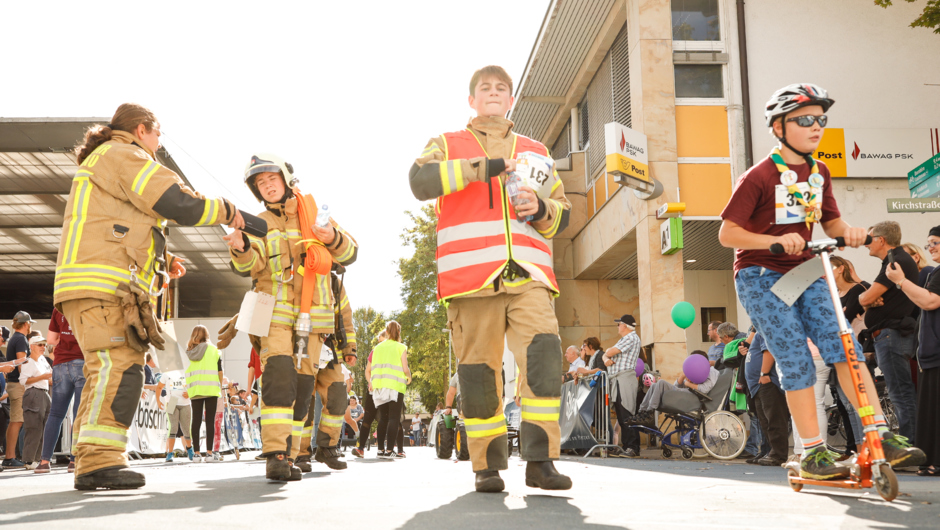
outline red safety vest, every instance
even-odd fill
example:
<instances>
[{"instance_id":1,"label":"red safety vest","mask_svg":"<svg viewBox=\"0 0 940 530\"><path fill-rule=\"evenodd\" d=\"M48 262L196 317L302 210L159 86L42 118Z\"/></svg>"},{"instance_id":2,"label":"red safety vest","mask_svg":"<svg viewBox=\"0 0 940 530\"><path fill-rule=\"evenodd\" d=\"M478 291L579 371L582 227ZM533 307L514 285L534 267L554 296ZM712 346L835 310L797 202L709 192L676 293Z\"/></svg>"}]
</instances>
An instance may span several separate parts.
<instances>
[{"instance_id":1,"label":"red safety vest","mask_svg":"<svg viewBox=\"0 0 940 530\"><path fill-rule=\"evenodd\" d=\"M507 283L514 285L534 280L542 282L558 294L559 290L553 270L553 257L546 240L530 224L517 222L514 208L510 204L501 179L494 178L491 186L484 182L473 182L460 191L439 197L436 210L438 215L437 236L438 299L445 301L451 298L476 292L491 284L511 259L528 272L532 278ZM446 160L468 159L488 156L478 139L470 130L442 134L445 143L444 152ZM517 153L530 152L547 155L546 146L525 136L514 134L512 156L516 158ZM448 168L442 163L442 170L453 174L455 164ZM455 187L460 173L457 166L458 176L448 175Z\"/></svg>"}]
</instances>

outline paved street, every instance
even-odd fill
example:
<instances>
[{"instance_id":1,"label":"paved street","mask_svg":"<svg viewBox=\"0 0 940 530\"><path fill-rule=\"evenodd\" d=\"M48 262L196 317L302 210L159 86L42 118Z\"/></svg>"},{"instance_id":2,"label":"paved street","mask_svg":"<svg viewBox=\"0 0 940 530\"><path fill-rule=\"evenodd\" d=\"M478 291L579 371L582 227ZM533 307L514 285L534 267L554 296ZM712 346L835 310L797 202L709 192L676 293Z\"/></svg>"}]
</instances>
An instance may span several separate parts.
<instances>
[{"instance_id":1,"label":"paved street","mask_svg":"<svg viewBox=\"0 0 940 530\"><path fill-rule=\"evenodd\" d=\"M899 476L902 494L894 503L884 503L873 489L861 492L833 489L818 493L794 493L786 484L783 469L707 461L598 459L565 458L557 467L575 480L573 490L551 494L524 486L524 463L514 456L504 477L508 486L506 493L485 495L473 492L470 462L438 461L430 448L410 448L406 460L351 459L348 471L329 473L318 463L301 483L272 484L263 479L264 462L252 460L255 453L243 454L240 462L229 455L219 464L166 464L156 459L133 464L147 474L147 487L136 491L81 493L72 489L72 477L61 468L46 476L23 470L0 472L0 524L21 528L55 527L109 529L172 527L199 528L292 528L296 527L445 529L460 528L685 528L936 528L940 523L940 481L903 473Z\"/></svg>"}]
</instances>

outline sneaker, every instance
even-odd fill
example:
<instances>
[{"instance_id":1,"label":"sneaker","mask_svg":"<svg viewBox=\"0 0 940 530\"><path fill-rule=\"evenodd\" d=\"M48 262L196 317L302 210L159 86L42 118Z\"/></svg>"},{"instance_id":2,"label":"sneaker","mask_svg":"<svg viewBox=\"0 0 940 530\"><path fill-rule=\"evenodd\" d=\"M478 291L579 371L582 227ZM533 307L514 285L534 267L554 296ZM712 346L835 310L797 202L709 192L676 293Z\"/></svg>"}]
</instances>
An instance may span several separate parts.
<instances>
[{"instance_id":1,"label":"sneaker","mask_svg":"<svg viewBox=\"0 0 940 530\"><path fill-rule=\"evenodd\" d=\"M194 462L195 455L194 451L191 446L190 448L187 448L187 456L190 462Z\"/></svg>"},{"instance_id":2,"label":"sneaker","mask_svg":"<svg viewBox=\"0 0 940 530\"><path fill-rule=\"evenodd\" d=\"M173 452L168 452L166 456L165 462L170 463L172 463L173 462L174 454Z\"/></svg>"},{"instance_id":3,"label":"sneaker","mask_svg":"<svg viewBox=\"0 0 940 530\"><path fill-rule=\"evenodd\" d=\"M360 449L358 447L354 448L353 448L351 452L353 456L357 457L358 458L364 458L364 452Z\"/></svg>"},{"instance_id":4,"label":"sneaker","mask_svg":"<svg viewBox=\"0 0 940 530\"><path fill-rule=\"evenodd\" d=\"M39 474L51 473L51 466L49 462L44 463L40 463L34 469L34 473Z\"/></svg>"},{"instance_id":5,"label":"sneaker","mask_svg":"<svg viewBox=\"0 0 940 530\"><path fill-rule=\"evenodd\" d=\"M14 458L12 459L4 459L0 465L4 468L16 468L25 467L26 463L25 465L22 461Z\"/></svg>"},{"instance_id":6,"label":"sneaker","mask_svg":"<svg viewBox=\"0 0 940 530\"><path fill-rule=\"evenodd\" d=\"M26 470L34 470L38 468L39 464L38 462L30 462L25 465Z\"/></svg>"},{"instance_id":7,"label":"sneaker","mask_svg":"<svg viewBox=\"0 0 940 530\"><path fill-rule=\"evenodd\" d=\"M638 457L638 453L632 448L625 448L620 451L611 451L609 455L613 457L626 458L634 458Z\"/></svg>"},{"instance_id":8,"label":"sneaker","mask_svg":"<svg viewBox=\"0 0 940 530\"><path fill-rule=\"evenodd\" d=\"M391 455L395 458L406 458L406 454L402 451L402 452L394 453Z\"/></svg>"},{"instance_id":9,"label":"sneaker","mask_svg":"<svg viewBox=\"0 0 940 530\"><path fill-rule=\"evenodd\" d=\"M886 459L892 468L896 468L914 466L922 466L926 461L926 454L920 449L912 446L906 437L887 432L882 437L882 446Z\"/></svg>"},{"instance_id":10,"label":"sneaker","mask_svg":"<svg viewBox=\"0 0 940 530\"><path fill-rule=\"evenodd\" d=\"M766 456L768 456L765 454L760 454L746 459L746 464L758 464L759 460L760 460Z\"/></svg>"},{"instance_id":11,"label":"sneaker","mask_svg":"<svg viewBox=\"0 0 940 530\"><path fill-rule=\"evenodd\" d=\"M823 480L842 479L848 477L850 473L850 467L835 462L836 454L828 450L824 445L820 447L809 451L804 451L800 464L800 473L802 478L806 478L818 480Z\"/></svg>"},{"instance_id":12,"label":"sneaker","mask_svg":"<svg viewBox=\"0 0 940 530\"><path fill-rule=\"evenodd\" d=\"M212 452L212 453L206 455L205 461L209 463L217 463L222 462L222 458L220 454L217 452Z\"/></svg>"},{"instance_id":13,"label":"sneaker","mask_svg":"<svg viewBox=\"0 0 940 530\"><path fill-rule=\"evenodd\" d=\"M260 454L254 457L255 460L262 461L264 461L268 458Z\"/></svg>"}]
</instances>

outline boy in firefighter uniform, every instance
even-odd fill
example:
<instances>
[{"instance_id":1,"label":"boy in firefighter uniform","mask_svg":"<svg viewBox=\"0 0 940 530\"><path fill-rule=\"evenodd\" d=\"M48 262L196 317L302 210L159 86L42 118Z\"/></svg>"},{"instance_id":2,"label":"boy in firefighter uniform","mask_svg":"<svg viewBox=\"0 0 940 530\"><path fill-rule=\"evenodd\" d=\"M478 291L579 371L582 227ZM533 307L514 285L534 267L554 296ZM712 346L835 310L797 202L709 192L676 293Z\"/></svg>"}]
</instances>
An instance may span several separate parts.
<instances>
[{"instance_id":1,"label":"boy in firefighter uniform","mask_svg":"<svg viewBox=\"0 0 940 530\"><path fill-rule=\"evenodd\" d=\"M273 297L275 305L268 335L260 338L259 354L264 368L261 383L262 454L267 460L266 477L272 480L301 480L301 470L293 465L300 453L302 433L316 379L324 337L334 333L334 296L331 286L330 266L334 262L344 266L355 262L358 248L354 240L333 221L328 226L301 226L303 196L299 194L291 165L275 155L259 154L252 157L245 171L245 182L266 209L259 216L267 222L267 236L257 240L238 230L224 237L230 246L232 266L236 273L252 277L255 291ZM307 268L312 259L326 268L315 273ZM336 456L324 453L321 458L328 459ZM309 305L309 314L302 311L304 305ZM345 401L345 390L341 389L341 398ZM308 238L303 233L313 229Z\"/></svg>"},{"instance_id":2,"label":"boy in firefighter uniform","mask_svg":"<svg viewBox=\"0 0 940 530\"><path fill-rule=\"evenodd\" d=\"M72 451L76 458L75 489L136 489L146 484L143 474L127 468L126 449L129 427L135 416L144 381L144 357L151 341L161 350L163 344L153 307L169 278L182 276L186 269L166 251L166 225L168 218L182 225L197 226L225 224L240 229L244 222L237 209L226 199L209 199L189 189L176 173L156 162L155 153L159 148L160 127L152 112L138 104L121 104L108 126L92 126L76 150L78 166L67 203L55 274L54 304L71 324L75 336L85 356L86 382L74 427Z\"/></svg>"},{"instance_id":3,"label":"boy in firefighter uniform","mask_svg":"<svg viewBox=\"0 0 940 530\"><path fill-rule=\"evenodd\" d=\"M327 339L327 344L333 352L343 352L317 372L313 400L318 393L323 406L317 432L317 451L313 457L316 461L324 463L333 470L347 469L347 463L339 457L343 454L336 449L341 435L348 399L341 361L347 355L357 353L353 315L343 283L334 274L332 280L337 302L335 309L335 329L333 335ZM311 442L313 434L315 407L311 405L304 423L300 445L300 453L295 463L304 472L311 472Z\"/></svg>"},{"instance_id":4,"label":"boy in firefighter uniform","mask_svg":"<svg viewBox=\"0 0 940 530\"><path fill-rule=\"evenodd\" d=\"M459 362L458 371L466 429L477 491L498 492L505 486L497 471L507 469L507 429L503 411L501 366L505 337L520 369L522 418L520 433L522 459L527 460L526 485L548 489L569 489L571 480L557 472L552 461L559 458L560 373L562 365L562 352L552 300L559 292L547 241L567 227L570 207L563 186L553 169L550 189L537 194L526 185L519 197L527 204L511 205L505 185L507 174L516 169L516 159L525 152L548 156L545 145L512 132L513 123L504 117L512 104L512 81L504 69L493 65L476 71L471 79L469 104L477 113L464 130L431 138L408 175L413 194L420 200L436 199L438 298L447 305L448 323ZM520 221L532 215L530 222Z\"/></svg>"}]
</instances>

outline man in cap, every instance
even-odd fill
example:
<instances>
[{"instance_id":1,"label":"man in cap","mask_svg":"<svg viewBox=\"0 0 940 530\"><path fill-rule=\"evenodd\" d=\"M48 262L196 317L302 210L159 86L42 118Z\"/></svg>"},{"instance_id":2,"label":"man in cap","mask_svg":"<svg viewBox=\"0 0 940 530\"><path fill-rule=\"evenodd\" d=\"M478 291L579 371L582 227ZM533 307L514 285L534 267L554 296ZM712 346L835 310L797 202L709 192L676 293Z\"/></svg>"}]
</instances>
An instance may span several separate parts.
<instances>
[{"instance_id":1,"label":"man in cap","mask_svg":"<svg viewBox=\"0 0 940 530\"><path fill-rule=\"evenodd\" d=\"M639 456L640 449L638 433L628 424L628 420L634 415L636 408L637 380L635 369L640 352L641 342L635 331L636 321L632 315L626 314L614 321L618 324L618 333L621 338L614 346L606 350L602 358L608 369L608 373L611 383L611 400L615 407L617 420L621 428L622 444L625 456L632 457Z\"/></svg>"},{"instance_id":2,"label":"man in cap","mask_svg":"<svg viewBox=\"0 0 940 530\"><path fill-rule=\"evenodd\" d=\"M23 408L24 387L20 382L20 369L16 365L10 372L6 374L7 390L10 407L10 422L6 434L6 453L2 464L2 468L25 467L24 463L15 458L17 441L24 421ZM29 355L30 349L26 336L31 332L31 324L35 322L26 311L19 311L14 316L12 325L13 331L7 347L7 356L9 360L18 360L22 359L21 363L25 362Z\"/></svg>"}]
</instances>

